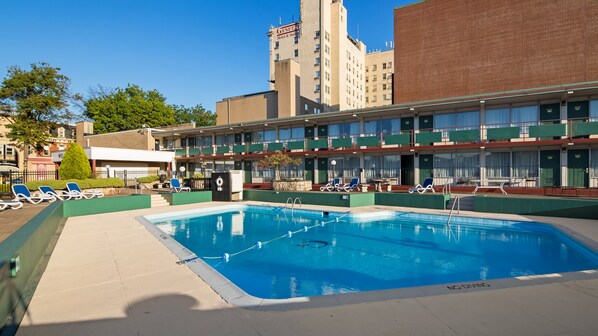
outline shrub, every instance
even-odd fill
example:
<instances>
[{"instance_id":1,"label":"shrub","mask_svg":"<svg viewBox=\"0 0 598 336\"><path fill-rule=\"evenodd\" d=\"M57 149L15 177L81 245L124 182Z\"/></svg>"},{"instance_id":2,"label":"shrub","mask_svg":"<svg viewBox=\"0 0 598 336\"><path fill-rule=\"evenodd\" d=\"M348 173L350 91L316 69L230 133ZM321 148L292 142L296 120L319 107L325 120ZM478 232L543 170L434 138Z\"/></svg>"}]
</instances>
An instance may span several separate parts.
<instances>
[{"instance_id":1,"label":"shrub","mask_svg":"<svg viewBox=\"0 0 598 336\"><path fill-rule=\"evenodd\" d=\"M157 175L148 175L150 176L141 177L137 178L137 182L140 183L151 183L159 180L161 178Z\"/></svg>"},{"instance_id":2,"label":"shrub","mask_svg":"<svg viewBox=\"0 0 598 336\"><path fill-rule=\"evenodd\" d=\"M196 173L191 177L193 178L200 179L206 177L201 173Z\"/></svg>"},{"instance_id":3,"label":"shrub","mask_svg":"<svg viewBox=\"0 0 598 336\"><path fill-rule=\"evenodd\" d=\"M88 179L91 175L91 169L87 155L81 146L76 143L71 143L65 152L59 168L59 173L62 180L75 179Z\"/></svg>"},{"instance_id":4,"label":"shrub","mask_svg":"<svg viewBox=\"0 0 598 336\"><path fill-rule=\"evenodd\" d=\"M68 180L48 180L32 181L25 183L25 184L29 190L37 190L41 186L49 186L56 190L62 189L66 189L66 182L76 182L81 189L100 188L120 188L125 186L124 181L118 178L103 178L101 179L90 179L78 180L74 179Z\"/></svg>"}]
</instances>

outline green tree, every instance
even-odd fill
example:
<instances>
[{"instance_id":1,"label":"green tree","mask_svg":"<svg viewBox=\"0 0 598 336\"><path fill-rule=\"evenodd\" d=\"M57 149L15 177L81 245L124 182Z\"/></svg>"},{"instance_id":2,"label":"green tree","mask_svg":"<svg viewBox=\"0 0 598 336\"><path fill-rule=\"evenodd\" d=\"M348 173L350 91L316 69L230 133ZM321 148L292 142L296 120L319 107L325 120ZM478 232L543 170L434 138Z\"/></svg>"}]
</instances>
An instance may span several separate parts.
<instances>
[{"instance_id":1,"label":"green tree","mask_svg":"<svg viewBox=\"0 0 598 336\"><path fill-rule=\"evenodd\" d=\"M298 166L301 162L301 158L294 159L285 153L277 151L273 154L265 157L258 162L258 167L265 168L273 168L275 173L274 180L279 182L280 178L280 168L285 167L289 165Z\"/></svg>"},{"instance_id":2,"label":"green tree","mask_svg":"<svg viewBox=\"0 0 598 336\"><path fill-rule=\"evenodd\" d=\"M77 143L74 142L69 145L64 154L59 169L59 173L62 180L77 179L88 179L91 175L91 169L88 158L83 148Z\"/></svg>"},{"instance_id":3,"label":"green tree","mask_svg":"<svg viewBox=\"0 0 598 336\"><path fill-rule=\"evenodd\" d=\"M197 127L204 126L209 126L216 125L216 114L206 109L200 104L193 107L187 107L180 105L172 105L175 111L174 117L177 124L179 124L195 122Z\"/></svg>"},{"instance_id":4,"label":"green tree","mask_svg":"<svg viewBox=\"0 0 598 336\"><path fill-rule=\"evenodd\" d=\"M84 104L85 108L84 115L94 121L94 131L99 134L140 128L146 125L150 127L158 127L170 125L175 123L173 107L165 103L166 99L162 94L155 90L145 91L140 87L136 85L129 84L125 89L120 88L110 91L102 89L97 91L91 92L91 96L85 100Z\"/></svg>"},{"instance_id":5,"label":"green tree","mask_svg":"<svg viewBox=\"0 0 598 336\"><path fill-rule=\"evenodd\" d=\"M60 123L68 122L73 116L68 107L71 102L80 99L79 95L72 94L69 90L70 79L64 75L60 73L60 68L53 67L46 63L31 63L31 70L25 70L17 66L10 66L0 88L0 108L11 122L8 126L7 137L24 150L26 161L31 147L40 152L47 143L47 139L51 136L51 131Z\"/></svg>"}]
</instances>

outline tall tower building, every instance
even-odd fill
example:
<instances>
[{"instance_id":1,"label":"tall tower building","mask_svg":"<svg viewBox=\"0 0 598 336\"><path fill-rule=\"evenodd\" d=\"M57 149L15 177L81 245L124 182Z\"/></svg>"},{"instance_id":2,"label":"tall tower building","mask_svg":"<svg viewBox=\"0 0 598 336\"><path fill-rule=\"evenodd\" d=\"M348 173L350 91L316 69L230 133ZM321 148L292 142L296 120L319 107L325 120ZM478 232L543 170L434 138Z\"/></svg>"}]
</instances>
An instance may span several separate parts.
<instances>
[{"instance_id":1,"label":"tall tower building","mask_svg":"<svg viewBox=\"0 0 598 336\"><path fill-rule=\"evenodd\" d=\"M276 62L285 59L294 59L299 63L301 76L300 89L301 96L312 100L323 105L324 111L346 110L365 107L365 64L366 46L361 42L349 36L347 28L348 14L342 0L300 0L300 21L277 27L272 26L267 34L270 41L270 71L271 89L275 89L276 81L274 73Z\"/></svg>"}]
</instances>

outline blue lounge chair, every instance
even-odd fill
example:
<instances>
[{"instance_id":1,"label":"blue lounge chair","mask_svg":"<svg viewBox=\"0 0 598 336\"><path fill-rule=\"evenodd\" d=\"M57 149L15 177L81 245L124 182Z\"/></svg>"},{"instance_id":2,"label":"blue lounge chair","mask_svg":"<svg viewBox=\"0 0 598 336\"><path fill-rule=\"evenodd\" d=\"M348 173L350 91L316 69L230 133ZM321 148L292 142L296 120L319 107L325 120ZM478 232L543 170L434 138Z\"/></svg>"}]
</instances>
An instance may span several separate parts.
<instances>
[{"instance_id":1,"label":"blue lounge chair","mask_svg":"<svg viewBox=\"0 0 598 336\"><path fill-rule=\"evenodd\" d=\"M0 211L7 209L19 209L23 207L23 203L19 201L6 201L0 200Z\"/></svg>"},{"instance_id":2,"label":"blue lounge chair","mask_svg":"<svg viewBox=\"0 0 598 336\"><path fill-rule=\"evenodd\" d=\"M331 191L338 190L338 189L340 186L341 182L341 178L334 178L333 180L329 182L324 186L320 187L320 191Z\"/></svg>"},{"instance_id":3,"label":"blue lounge chair","mask_svg":"<svg viewBox=\"0 0 598 336\"><path fill-rule=\"evenodd\" d=\"M180 181L176 178L171 178L170 183L170 192L172 193L173 191L178 193L182 191L186 191L190 192L191 190L190 188L185 186L181 186L181 185Z\"/></svg>"},{"instance_id":4,"label":"blue lounge chair","mask_svg":"<svg viewBox=\"0 0 598 336\"><path fill-rule=\"evenodd\" d=\"M24 201L28 202L32 204L37 204L46 201L52 202L56 200L56 198L52 196L46 195L32 195L28 188L23 184L12 184L12 190L15 197L13 201Z\"/></svg>"},{"instance_id":5,"label":"blue lounge chair","mask_svg":"<svg viewBox=\"0 0 598 336\"><path fill-rule=\"evenodd\" d=\"M41 186L37 189L39 189L40 193L46 195L55 197L56 199L63 200L78 199L82 199L83 195L79 193L75 192L61 190L55 191L52 187L48 186Z\"/></svg>"},{"instance_id":6,"label":"blue lounge chair","mask_svg":"<svg viewBox=\"0 0 598 336\"><path fill-rule=\"evenodd\" d=\"M424 180L424 181L423 185L419 184L414 187L408 189L408 193L412 193L416 191L421 194L422 194L430 190L434 193L435 193L435 191L433 187L433 177L429 177Z\"/></svg>"},{"instance_id":7,"label":"blue lounge chair","mask_svg":"<svg viewBox=\"0 0 598 336\"><path fill-rule=\"evenodd\" d=\"M76 182L69 182L66 184L68 192L86 199L94 198L95 197L100 198L104 197L104 193L100 190L81 190L81 189Z\"/></svg>"},{"instance_id":8,"label":"blue lounge chair","mask_svg":"<svg viewBox=\"0 0 598 336\"><path fill-rule=\"evenodd\" d=\"M350 182L345 184L337 189L340 191L344 191L349 192L354 190L358 190L359 186L359 178L355 177L353 178L352 178Z\"/></svg>"}]
</instances>

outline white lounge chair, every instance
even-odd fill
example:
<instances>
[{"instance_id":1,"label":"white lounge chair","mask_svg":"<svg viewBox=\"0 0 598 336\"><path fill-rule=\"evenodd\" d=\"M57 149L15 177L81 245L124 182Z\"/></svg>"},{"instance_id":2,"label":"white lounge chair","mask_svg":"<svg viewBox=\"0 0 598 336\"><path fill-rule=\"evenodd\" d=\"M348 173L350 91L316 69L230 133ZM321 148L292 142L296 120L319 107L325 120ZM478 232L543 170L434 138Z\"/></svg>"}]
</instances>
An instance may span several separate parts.
<instances>
[{"instance_id":1,"label":"white lounge chair","mask_svg":"<svg viewBox=\"0 0 598 336\"><path fill-rule=\"evenodd\" d=\"M434 193L435 193L435 191L433 187L433 177L429 177L424 180L424 181L423 185L419 184L414 187L408 189L408 193L412 193L416 191L421 194L422 194L430 190Z\"/></svg>"},{"instance_id":2,"label":"white lounge chair","mask_svg":"<svg viewBox=\"0 0 598 336\"><path fill-rule=\"evenodd\" d=\"M54 202L56 198L52 196L46 195L33 195L29 190L24 184L12 184L12 190L15 197L13 201L26 201L32 204L38 204L44 201Z\"/></svg>"},{"instance_id":3,"label":"white lounge chair","mask_svg":"<svg viewBox=\"0 0 598 336\"><path fill-rule=\"evenodd\" d=\"M23 203L19 201L6 201L0 200L0 211L3 210L8 209L12 209L14 210L19 209L23 207Z\"/></svg>"},{"instance_id":4,"label":"white lounge chair","mask_svg":"<svg viewBox=\"0 0 598 336\"><path fill-rule=\"evenodd\" d=\"M81 199L83 198L83 195L79 193L68 191L61 190L55 191L52 187L48 186L41 186L37 189L39 189L40 193L45 195L52 196L60 200Z\"/></svg>"},{"instance_id":5,"label":"white lounge chair","mask_svg":"<svg viewBox=\"0 0 598 336\"><path fill-rule=\"evenodd\" d=\"M100 198L104 197L104 193L100 190L81 190L77 183L73 182L68 182L66 185L69 193L72 193L76 195L79 195L84 198L88 199L93 198L95 197Z\"/></svg>"},{"instance_id":6,"label":"white lounge chair","mask_svg":"<svg viewBox=\"0 0 598 336\"><path fill-rule=\"evenodd\" d=\"M344 191L349 192L355 190L359 188L359 178L355 177L353 178L352 178L350 182L345 184L337 189L340 191Z\"/></svg>"},{"instance_id":7,"label":"white lounge chair","mask_svg":"<svg viewBox=\"0 0 598 336\"><path fill-rule=\"evenodd\" d=\"M191 190L190 188L185 186L181 186L180 181L176 178L171 178L170 183L170 192L172 193L173 191L178 193L182 191L186 191L190 192Z\"/></svg>"},{"instance_id":8,"label":"white lounge chair","mask_svg":"<svg viewBox=\"0 0 598 336\"><path fill-rule=\"evenodd\" d=\"M333 180L329 182L324 186L320 187L320 191L331 191L338 190L341 184L341 178L334 178Z\"/></svg>"}]
</instances>

